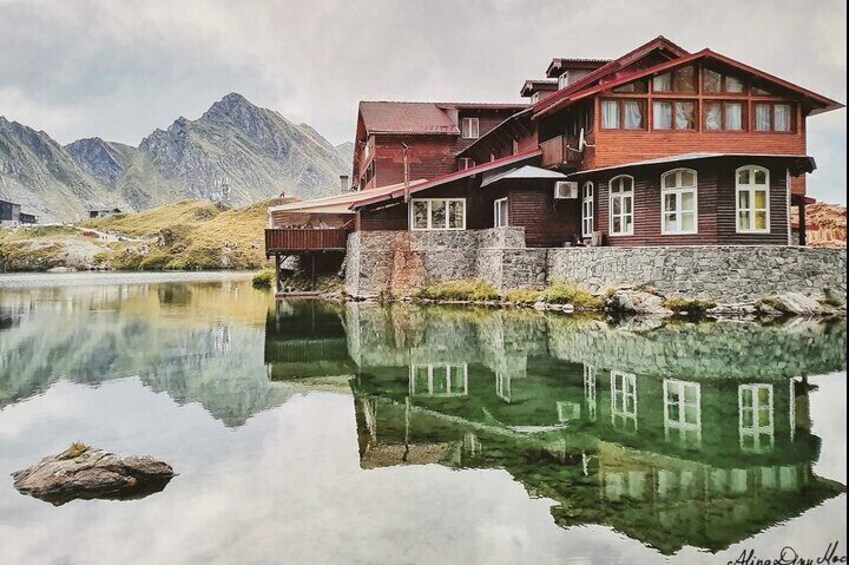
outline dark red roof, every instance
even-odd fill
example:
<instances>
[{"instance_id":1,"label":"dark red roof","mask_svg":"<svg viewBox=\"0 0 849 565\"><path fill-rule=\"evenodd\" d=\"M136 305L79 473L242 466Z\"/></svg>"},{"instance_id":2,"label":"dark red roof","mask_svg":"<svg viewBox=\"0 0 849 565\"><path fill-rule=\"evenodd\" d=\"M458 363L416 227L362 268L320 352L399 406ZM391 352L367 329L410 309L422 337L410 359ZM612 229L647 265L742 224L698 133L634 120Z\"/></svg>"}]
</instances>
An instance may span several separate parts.
<instances>
[{"instance_id":1,"label":"dark red roof","mask_svg":"<svg viewBox=\"0 0 849 565\"><path fill-rule=\"evenodd\" d=\"M485 109L498 110L517 110L525 108L528 104L512 103L468 102L420 102L398 101L360 101L359 109L366 131L371 134L381 133L417 135L461 135L459 130L445 111L450 109L463 110Z\"/></svg>"}]
</instances>

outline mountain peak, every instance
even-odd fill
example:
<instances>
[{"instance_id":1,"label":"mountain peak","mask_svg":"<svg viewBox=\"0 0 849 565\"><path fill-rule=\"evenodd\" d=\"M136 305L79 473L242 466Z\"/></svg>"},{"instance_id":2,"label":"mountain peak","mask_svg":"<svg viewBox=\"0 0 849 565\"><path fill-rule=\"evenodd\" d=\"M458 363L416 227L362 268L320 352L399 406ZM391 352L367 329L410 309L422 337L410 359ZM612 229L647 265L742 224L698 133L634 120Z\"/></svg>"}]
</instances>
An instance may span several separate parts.
<instances>
[{"instance_id":1,"label":"mountain peak","mask_svg":"<svg viewBox=\"0 0 849 565\"><path fill-rule=\"evenodd\" d=\"M240 94L232 92L213 104L203 115L202 118L222 118L231 117L237 114L242 113L254 114L259 112L261 109L253 104Z\"/></svg>"}]
</instances>

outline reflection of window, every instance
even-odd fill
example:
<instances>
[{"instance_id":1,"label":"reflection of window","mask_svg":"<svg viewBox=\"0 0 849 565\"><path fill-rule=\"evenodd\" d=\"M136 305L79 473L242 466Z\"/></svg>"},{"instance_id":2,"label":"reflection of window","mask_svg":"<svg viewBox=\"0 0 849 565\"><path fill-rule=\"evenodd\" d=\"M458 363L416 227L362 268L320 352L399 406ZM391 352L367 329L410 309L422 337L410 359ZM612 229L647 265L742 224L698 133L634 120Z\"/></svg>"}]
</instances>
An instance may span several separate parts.
<instances>
[{"instance_id":1,"label":"reflection of window","mask_svg":"<svg viewBox=\"0 0 849 565\"><path fill-rule=\"evenodd\" d=\"M496 392L497 396L509 404L511 401L511 377L506 371L496 371Z\"/></svg>"},{"instance_id":2,"label":"reflection of window","mask_svg":"<svg viewBox=\"0 0 849 565\"><path fill-rule=\"evenodd\" d=\"M410 396L462 396L468 394L468 367L467 363L459 364L442 364L431 363L422 365L414 364L410 366Z\"/></svg>"},{"instance_id":3,"label":"reflection of window","mask_svg":"<svg viewBox=\"0 0 849 565\"><path fill-rule=\"evenodd\" d=\"M633 214L634 178L626 175L622 175L612 179L609 183L610 213L610 235L633 235Z\"/></svg>"},{"instance_id":4,"label":"reflection of window","mask_svg":"<svg viewBox=\"0 0 849 565\"><path fill-rule=\"evenodd\" d=\"M508 225L508 200L506 197L494 201L494 227L504 227Z\"/></svg>"},{"instance_id":5,"label":"reflection of window","mask_svg":"<svg viewBox=\"0 0 849 565\"><path fill-rule=\"evenodd\" d=\"M666 440L669 441L671 436L677 436L677 440L684 445L693 446L699 446L701 442L700 384L696 383L671 379L665 379L663 383L664 401L664 431Z\"/></svg>"},{"instance_id":6,"label":"reflection of window","mask_svg":"<svg viewBox=\"0 0 849 565\"><path fill-rule=\"evenodd\" d=\"M739 422L738 426L740 446L743 450L757 452L772 448L774 444L773 399L773 389L771 384L747 384L738 386L738 410Z\"/></svg>"},{"instance_id":7,"label":"reflection of window","mask_svg":"<svg viewBox=\"0 0 849 565\"><path fill-rule=\"evenodd\" d=\"M769 171L765 168L754 166L747 166L736 170L736 194L737 232L757 232L766 233L770 232L769 211Z\"/></svg>"},{"instance_id":8,"label":"reflection of window","mask_svg":"<svg viewBox=\"0 0 849 565\"><path fill-rule=\"evenodd\" d=\"M584 392L588 415L588 419L593 422L596 421L597 413L596 380L595 368L585 365L583 366L583 376Z\"/></svg>"},{"instance_id":9,"label":"reflection of window","mask_svg":"<svg viewBox=\"0 0 849 565\"><path fill-rule=\"evenodd\" d=\"M697 178L696 171L688 169L677 169L663 174L661 178L662 196L662 234L692 234L697 233L697 209L696 200Z\"/></svg>"},{"instance_id":10,"label":"reflection of window","mask_svg":"<svg viewBox=\"0 0 849 565\"><path fill-rule=\"evenodd\" d=\"M465 199L412 199L411 204L411 230L465 230Z\"/></svg>"},{"instance_id":11,"label":"reflection of window","mask_svg":"<svg viewBox=\"0 0 849 565\"><path fill-rule=\"evenodd\" d=\"M480 454L482 450L480 439L475 433L468 432L464 434L463 443L463 450L465 454L474 457Z\"/></svg>"},{"instance_id":12,"label":"reflection of window","mask_svg":"<svg viewBox=\"0 0 849 565\"><path fill-rule=\"evenodd\" d=\"M611 422L614 427L623 429L629 431L637 431L637 410L636 375L617 371L611 371Z\"/></svg>"},{"instance_id":13,"label":"reflection of window","mask_svg":"<svg viewBox=\"0 0 849 565\"><path fill-rule=\"evenodd\" d=\"M557 401L556 406L558 417L558 421L561 423L567 423L567 422L580 420L581 406L577 403L569 401Z\"/></svg>"}]
</instances>

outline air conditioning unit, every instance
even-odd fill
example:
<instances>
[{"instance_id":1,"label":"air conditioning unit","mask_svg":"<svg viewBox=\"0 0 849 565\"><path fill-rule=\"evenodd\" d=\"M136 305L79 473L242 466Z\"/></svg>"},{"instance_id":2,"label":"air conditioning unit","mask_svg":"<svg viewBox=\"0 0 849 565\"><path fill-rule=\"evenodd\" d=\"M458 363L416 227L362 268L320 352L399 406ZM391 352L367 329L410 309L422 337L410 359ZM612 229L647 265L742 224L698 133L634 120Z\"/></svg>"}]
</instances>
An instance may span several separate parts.
<instances>
[{"instance_id":1,"label":"air conditioning unit","mask_svg":"<svg viewBox=\"0 0 849 565\"><path fill-rule=\"evenodd\" d=\"M579 198L579 192L578 183L574 181L559 181L555 183L554 190L554 199L575 199Z\"/></svg>"}]
</instances>

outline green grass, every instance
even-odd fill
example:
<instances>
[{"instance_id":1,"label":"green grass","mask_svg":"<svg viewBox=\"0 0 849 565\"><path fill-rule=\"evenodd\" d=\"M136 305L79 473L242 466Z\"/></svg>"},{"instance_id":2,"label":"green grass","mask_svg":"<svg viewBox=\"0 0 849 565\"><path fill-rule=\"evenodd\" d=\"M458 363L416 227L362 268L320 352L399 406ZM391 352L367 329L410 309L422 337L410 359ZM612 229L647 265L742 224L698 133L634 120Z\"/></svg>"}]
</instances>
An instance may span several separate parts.
<instances>
[{"instance_id":1,"label":"green grass","mask_svg":"<svg viewBox=\"0 0 849 565\"><path fill-rule=\"evenodd\" d=\"M543 292L543 297L546 302L552 304L571 304L577 309L600 309L604 303L603 299L594 295L587 291L578 287L574 282L562 279L556 279Z\"/></svg>"},{"instance_id":2,"label":"green grass","mask_svg":"<svg viewBox=\"0 0 849 565\"><path fill-rule=\"evenodd\" d=\"M507 291L503 296L505 300L511 303L522 305L530 305L536 303L544 294L543 290L528 288L520 288Z\"/></svg>"},{"instance_id":3,"label":"green grass","mask_svg":"<svg viewBox=\"0 0 849 565\"><path fill-rule=\"evenodd\" d=\"M87 445L81 442L76 441L71 444L72 445L57 457L61 460L73 459L78 457L86 452L91 448Z\"/></svg>"},{"instance_id":4,"label":"green grass","mask_svg":"<svg viewBox=\"0 0 849 565\"><path fill-rule=\"evenodd\" d=\"M704 315L706 311L716 306L715 302L707 300L691 299L680 297L670 297L663 300L663 306L677 314L687 313L689 315Z\"/></svg>"},{"instance_id":5,"label":"green grass","mask_svg":"<svg viewBox=\"0 0 849 565\"><path fill-rule=\"evenodd\" d=\"M270 289L272 286L275 278L273 269L264 269L253 276L252 281L252 287L259 289Z\"/></svg>"},{"instance_id":6,"label":"green grass","mask_svg":"<svg viewBox=\"0 0 849 565\"><path fill-rule=\"evenodd\" d=\"M499 295L495 288L489 283L478 280L457 280L435 283L427 286L418 291L416 295L419 298L434 300L486 301L500 299Z\"/></svg>"}]
</instances>

